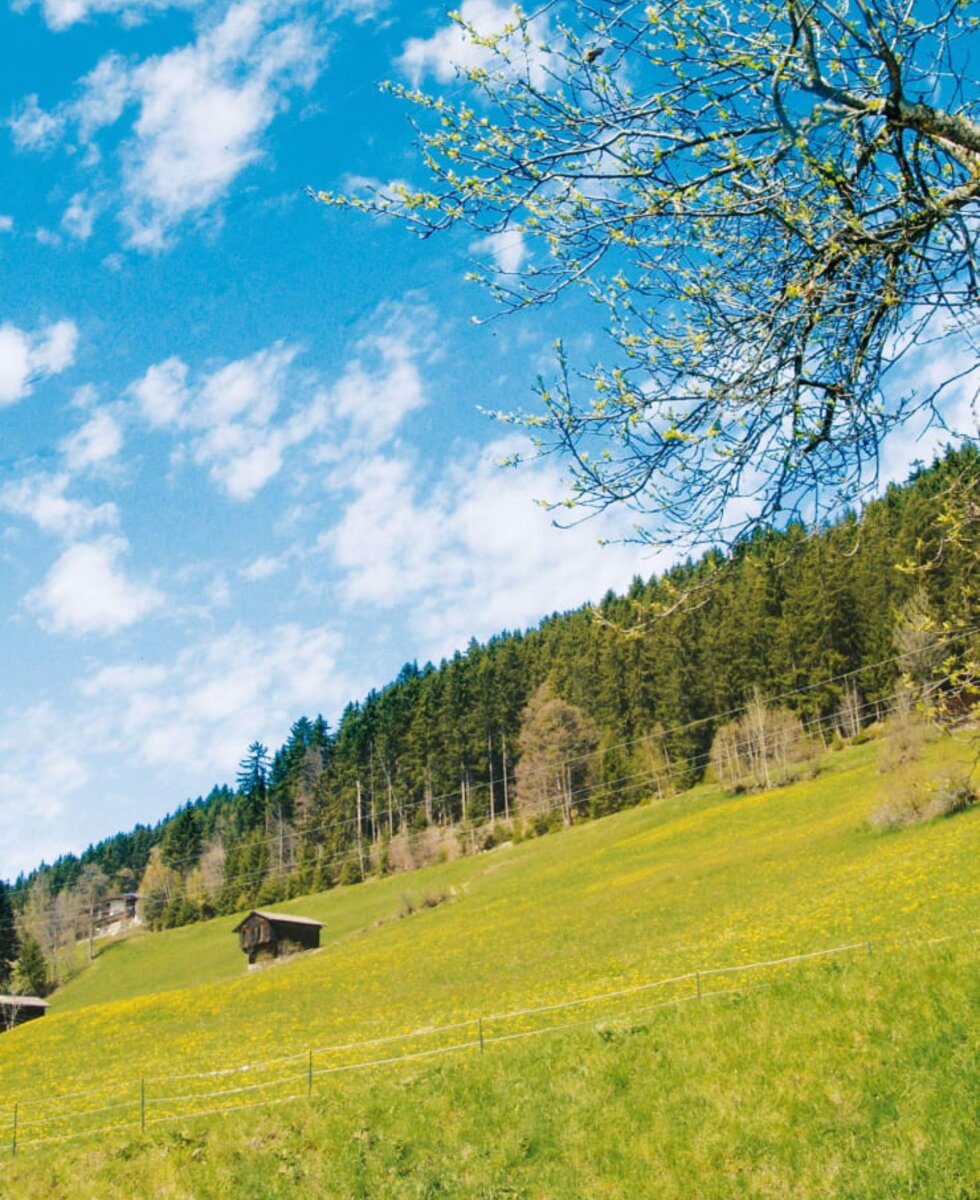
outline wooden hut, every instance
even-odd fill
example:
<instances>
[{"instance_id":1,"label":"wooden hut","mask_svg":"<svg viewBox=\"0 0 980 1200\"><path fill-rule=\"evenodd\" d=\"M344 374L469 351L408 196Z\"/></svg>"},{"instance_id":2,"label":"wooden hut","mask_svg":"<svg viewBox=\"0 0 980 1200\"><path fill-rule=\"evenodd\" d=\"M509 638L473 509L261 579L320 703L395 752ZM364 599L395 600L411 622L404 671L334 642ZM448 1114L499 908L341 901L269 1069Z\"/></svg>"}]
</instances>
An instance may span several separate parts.
<instances>
[{"instance_id":1,"label":"wooden hut","mask_svg":"<svg viewBox=\"0 0 980 1200\"><path fill-rule=\"evenodd\" d=\"M241 950L247 954L249 967L306 950L318 948L322 923L309 918L257 910L252 910L233 930L239 934Z\"/></svg>"},{"instance_id":2,"label":"wooden hut","mask_svg":"<svg viewBox=\"0 0 980 1200\"><path fill-rule=\"evenodd\" d=\"M16 1026L44 1016L49 1005L46 1001L37 997L22 995L0 995L0 1033Z\"/></svg>"}]
</instances>

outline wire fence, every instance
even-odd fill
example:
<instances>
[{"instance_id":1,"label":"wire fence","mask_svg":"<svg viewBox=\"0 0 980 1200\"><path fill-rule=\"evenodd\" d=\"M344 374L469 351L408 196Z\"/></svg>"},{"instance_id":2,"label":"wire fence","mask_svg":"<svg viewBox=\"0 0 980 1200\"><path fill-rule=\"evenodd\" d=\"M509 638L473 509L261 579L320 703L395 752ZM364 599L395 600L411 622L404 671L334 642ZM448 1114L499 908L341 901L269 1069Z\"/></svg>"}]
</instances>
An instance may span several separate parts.
<instances>
[{"instance_id":1,"label":"wire fence","mask_svg":"<svg viewBox=\"0 0 980 1200\"><path fill-rule=\"evenodd\" d=\"M313 1046L295 1054L205 1071L138 1077L124 1085L117 1081L84 1091L44 1097L28 1097L0 1105L0 1142L14 1155L23 1150L131 1130L145 1131L157 1125L291 1103L313 1097L325 1077L385 1068L452 1055L486 1052L487 1047L639 1015L768 986L784 978L798 965L842 955L873 955L878 949L939 944L977 932L971 929L927 939L903 940L894 935L759 961L713 966L550 1003L475 1015L462 1020L331 1045ZM720 988L704 986L726 975L740 978L749 972L766 972L763 982ZM651 1002L637 1007L636 1000L651 995Z\"/></svg>"}]
</instances>

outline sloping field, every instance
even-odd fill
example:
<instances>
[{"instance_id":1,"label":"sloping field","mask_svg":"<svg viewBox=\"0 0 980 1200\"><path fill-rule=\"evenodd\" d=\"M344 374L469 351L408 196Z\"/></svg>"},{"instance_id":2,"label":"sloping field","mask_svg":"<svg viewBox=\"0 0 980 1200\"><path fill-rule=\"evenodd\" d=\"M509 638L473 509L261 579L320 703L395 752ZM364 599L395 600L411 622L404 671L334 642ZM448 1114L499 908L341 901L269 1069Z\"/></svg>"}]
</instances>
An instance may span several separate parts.
<instances>
[{"instance_id":1,"label":"sloping field","mask_svg":"<svg viewBox=\"0 0 980 1200\"><path fill-rule=\"evenodd\" d=\"M248 975L228 919L108 946L93 967L55 997L49 1017L0 1038L0 1148L16 1102L20 1152L0 1176L0 1195L342 1196L976 1196L975 1057L967 1033L977 1010L976 931L980 924L980 810L885 835L868 829L865 818L896 782L876 774L874 745L829 755L817 778L773 793L730 798L709 787L551 836L420 872L279 905L327 922L322 951ZM825 958L712 975L720 969L847 945L858 948ZM933 766L967 756L966 746L945 742L930 749ZM399 919L404 893L445 901ZM249 1104L289 1100L280 1107L201 1115Z\"/></svg>"}]
</instances>

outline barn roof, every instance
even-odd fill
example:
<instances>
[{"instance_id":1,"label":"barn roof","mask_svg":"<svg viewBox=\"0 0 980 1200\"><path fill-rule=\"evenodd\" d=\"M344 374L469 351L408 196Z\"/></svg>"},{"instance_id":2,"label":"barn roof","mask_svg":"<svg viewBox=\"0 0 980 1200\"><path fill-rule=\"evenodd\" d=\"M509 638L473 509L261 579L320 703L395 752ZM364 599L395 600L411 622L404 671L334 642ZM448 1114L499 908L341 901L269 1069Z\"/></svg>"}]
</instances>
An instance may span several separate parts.
<instances>
[{"instance_id":1,"label":"barn roof","mask_svg":"<svg viewBox=\"0 0 980 1200\"><path fill-rule=\"evenodd\" d=\"M322 928L323 923L312 919L291 914L276 913L262 910L251 910L234 929L233 932L237 932L252 916L257 916L274 923L295 924L311 926Z\"/></svg>"},{"instance_id":2,"label":"barn roof","mask_svg":"<svg viewBox=\"0 0 980 1200\"><path fill-rule=\"evenodd\" d=\"M19 1007L45 1008L49 1007L48 1002L40 998L31 996L19 995L0 995L0 1005Z\"/></svg>"}]
</instances>

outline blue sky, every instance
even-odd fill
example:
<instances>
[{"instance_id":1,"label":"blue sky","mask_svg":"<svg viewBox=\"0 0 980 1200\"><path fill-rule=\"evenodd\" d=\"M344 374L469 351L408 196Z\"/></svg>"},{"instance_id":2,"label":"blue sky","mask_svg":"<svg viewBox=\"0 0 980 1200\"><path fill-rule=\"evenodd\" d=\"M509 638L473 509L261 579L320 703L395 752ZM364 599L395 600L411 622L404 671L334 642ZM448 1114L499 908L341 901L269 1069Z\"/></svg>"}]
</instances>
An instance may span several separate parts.
<instances>
[{"instance_id":1,"label":"blue sky","mask_svg":"<svg viewBox=\"0 0 980 1200\"><path fill-rule=\"evenodd\" d=\"M352 189L372 180L420 182L405 111L376 87L385 78L454 88L453 64L480 54L451 28L441 7L382 0L41 0L0 9L0 417L0 667L0 877L159 815L233 775L250 740L279 745L300 713L336 719L345 703L394 676L405 660L438 658L503 628L521 627L654 571L659 562L635 546L597 544L620 530L605 520L560 532L534 500L560 494L559 466L551 461L508 472L496 465L517 443L478 410L532 403L530 388L559 330L585 354L602 331L568 308L482 326L470 321L488 302L462 279L479 256L516 266L525 248L518 242L416 241L400 227L312 204L303 188ZM502 26L509 11L494 0L467 0L462 9L482 30ZM889 451L891 477L931 448L906 436Z\"/></svg>"}]
</instances>

